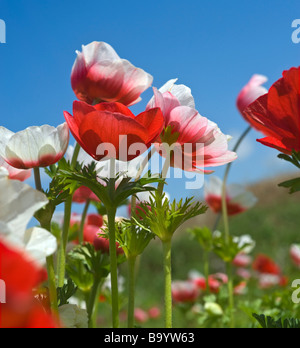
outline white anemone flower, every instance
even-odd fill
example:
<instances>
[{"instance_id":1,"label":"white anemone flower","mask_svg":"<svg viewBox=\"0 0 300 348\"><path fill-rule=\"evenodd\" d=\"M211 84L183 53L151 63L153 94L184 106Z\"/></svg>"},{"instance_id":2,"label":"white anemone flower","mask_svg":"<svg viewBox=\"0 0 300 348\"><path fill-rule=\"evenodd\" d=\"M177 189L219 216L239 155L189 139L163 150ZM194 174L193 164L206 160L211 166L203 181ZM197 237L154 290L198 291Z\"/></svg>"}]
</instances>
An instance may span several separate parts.
<instances>
[{"instance_id":1,"label":"white anemone flower","mask_svg":"<svg viewBox=\"0 0 300 348\"><path fill-rule=\"evenodd\" d=\"M56 128L48 125L44 125L39 127L35 126L29 127L22 131L15 133L3 127L0 127L0 154L8 164L19 169L27 169L39 167L46 167L56 163L63 157L68 147L70 134L67 123L63 123Z\"/></svg>"}]
</instances>

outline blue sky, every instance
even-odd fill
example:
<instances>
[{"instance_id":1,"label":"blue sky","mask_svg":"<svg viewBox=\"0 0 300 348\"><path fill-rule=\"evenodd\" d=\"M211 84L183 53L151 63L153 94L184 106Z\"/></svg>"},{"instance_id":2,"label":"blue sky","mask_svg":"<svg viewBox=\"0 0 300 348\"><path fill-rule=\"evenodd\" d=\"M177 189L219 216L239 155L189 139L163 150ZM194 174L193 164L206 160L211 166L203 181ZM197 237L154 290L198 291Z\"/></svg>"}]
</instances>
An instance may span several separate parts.
<instances>
[{"instance_id":1,"label":"blue sky","mask_svg":"<svg viewBox=\"0 0 300 348\"><path fill-rule=\"evenodd\" d=\"M135 1L63 0L0 0L0 18L6 22L7 35L5 44L0 44L0 124L14 131L18 131L32 125L49 124L55 126L63 122L63 110L71 111L74 95L70 85L70 72L76 56L74 51L80 49L82 44L87 44L93 41L105 41L112 45L121 57L129 60L135 65L142 68L154 76L153 86L159 87L172 78L177 78L192 89L198 111L218 124L223 132L234 136L232 144L247 126L236 109L235 100L240 90L254 73L264 74L269 78L268 87L280 77L283 70L299 65L300 44L294 44L291 39L293 30L291 26L293 20L300 17L300 0L205 1L187 0ZM292 168L276 158L277 152L262 146L254 140L261 135L252 131L241 150L239 159L232 169L230 181L246 183L287 171ZM184 187L174 180L170 180L168 189L175 198L184 194ZM143 101L131 109L137 113L143 111L153 92L149 89L142 95ZM225 168L219 168L216 173L221 176Z\"/></svg>"}]
</instances>

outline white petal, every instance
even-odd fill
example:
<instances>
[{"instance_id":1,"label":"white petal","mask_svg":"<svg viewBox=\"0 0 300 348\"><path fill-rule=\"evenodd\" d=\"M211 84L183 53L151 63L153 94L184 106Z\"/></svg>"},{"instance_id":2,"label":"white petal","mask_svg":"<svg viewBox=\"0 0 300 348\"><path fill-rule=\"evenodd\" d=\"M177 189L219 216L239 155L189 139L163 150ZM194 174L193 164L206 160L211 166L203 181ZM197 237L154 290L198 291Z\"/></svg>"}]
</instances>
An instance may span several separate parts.
<instances>
[{"instance_id":1,"label":"white petal","mask_svg":"<svg viewBox=\"0 0 300 348\"><path fill-rule=\"evenodd\" d=\"M24 241L25 250L36 260L43 264L45 261L46 257L50 256L50 255L54 254L57 249L57 241L55 237L51 233L44 229L36 227L29 229L25 232L23 243Z\"/></svg>"},{"instance_id":2,"label":"white petal","mask_svg":"<svg viewBox=\"0 0 300 348\"><path fill-rule=\"evenodd\" d=\"M0 127L0 156L5 157L5 151L7 144L11 138L15 133L14 133L7 129L3 127Z\"/></svg>"},{"instance_id":3,"label":"white petal","mask_svg":"<svg viewBox=\"0 0 300 348\"><path fill-rule=\"evenodd\" d=\"M39 161L45 158L50 157L54 158L59 155L63 156L67 148L69 140L69 129L67 123L64 123L56 128L48 125L44 125L40 127L34 126L30 127L11 136L6 146L4 158L11 164L15 163L16 161L24 164L29 167L38 165Z\"/></svg>"},{"instance_id":4,"label":"white petal","mask_svg":"<svg viewBox=\"0 0 300 348\"><path fill-rule=\"evenodd\" d=\"M162 94L166 92L171 92L171 91L178 79L177 77L176 79L172 79L165 83L159 90Z\"/></svg>"},{"instance_id":5,"label":"white petal","mask_svg":"<svg viewBox=\"0 0 300 348\"><path fill-rule=\"evenodd\" d=\"M29 186L18 181L10 180L6 178L2 178L0 181L0 221L6 224L13 234L15 234L21 238L25 234L26 227L36 211L45 206L48 202L48 200L44 194L35 190Z\"/></svg>"},{"instance_id":6,"label":"white petal","mask_svg":"<svg viewBox=\"0 0 300 348\"><path fill-rule=\"evenodd\" d=\"M191 93L191 89L188 87L182 84L178 85L174 84L176 83L178 79L171 79L173 80L169 80L166 84L162 86L159 90L162 93L167 92L171 92L178 100L182 106L188 106L194 109L195 109L195 102L193 97Z\"/></svg>"},{"instance_id":7,"label":"white petal","mask_svg":"<svg viewBox=\"0 0 300 348\"><path fill-rule=\"evenodd\" d=\"M85 46L82 46L82 51L87 68L88 67L100 61L112 61L120 59L120 58L114 49L108 44L104 42L93 42Z\"/></svg>"},{"instance_id":8,"label":"white petal","mask_svg":"<svg viewBox=\"0 0 300 348\"><path fill-rule=\"evenodd\" d=\"M221 196L222 194L222 190L223 184L222 180L218 177L214 176L211 176L209 181L207 185L207 182L204 187L205 195L205 196L210 195Z\"/></svg>"}]
</instances>

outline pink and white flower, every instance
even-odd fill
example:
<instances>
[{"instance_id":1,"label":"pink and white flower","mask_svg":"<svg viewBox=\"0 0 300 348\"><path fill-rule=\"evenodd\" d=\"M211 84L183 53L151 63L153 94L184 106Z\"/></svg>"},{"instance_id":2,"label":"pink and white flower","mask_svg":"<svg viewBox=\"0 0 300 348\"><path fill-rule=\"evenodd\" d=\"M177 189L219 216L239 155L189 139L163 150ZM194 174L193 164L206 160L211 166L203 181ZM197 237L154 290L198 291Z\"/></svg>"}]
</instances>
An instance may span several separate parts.
<instances>
[{"instance_id":1,"label":"pink and white flower","mask_svg":"<svg viewBox=\"0 0 300 348\"><path fill-rule=\"evenodd\" d=\"M0 155L0 168L3 168L7 170L8 172L9 177L11 180L15 180L22 181L22 182L26 180L31 177L32 171L30 170L26 170L18 169L9 165Z\"/></svg>"},{"instance_id":2,"label":"pink and white flower","mask_svg":"<svg viewBox=\"0 0 300 348\"><path fill-rule=\"evenodd\" d=\"M252 77L247 84L243 87L238 96L236 102L238 110L242 113L245 109L248 106L257 99L261 96L269 92L268 91L264 86L261 86L268 81L268 78L263 75L256 74L252 76Z\"/></svg>"},{"instance_id":3,"label":"pink and white flower","mask_svg":"<svg viewBox=\"0 0 300 348\"><path fill-rule=\"evenodd\" d=\"M256 203L257 199L251 192L247 191L240 185L233 184L227 186L227 199L226 197L227 205L228 215L235 215L246 211L253 207ZM222 210L222 190L223 184L221 179L215 176L210 178L208 184L206 184L204 189L205 195L205 199L208 205L214 213L220 213Z\"/></svg>"},{"instance_id":4,"label":"pink and white flower","mask_svg":"<svg viewBox=\"0 0 300 348\"><path fill-rule=\"evenodd\" d=\"M299 269L300 267L300 245L296 244L292 244L290 248L290 255L293 262Z\"/></svg>"},{"instance_id":5,"label":"pink and white flower","mask_svg":"<svg viewBox=\"0 0 300 348\"><path fill-rule=\"evenodd\" d=\"M90 104L104 102L119 102L128 106L135 104L141 100L140 95L152 85L153 77L141 69L134 66L127 60L121 59L113 48L108 44L104 42L93 42L85 46L82 46L82 52L76 51L77 57L72 69L71 78L71 82L74 92L79 100L84 101Z\"/></svg>"},{"instance_id":6,"label":"pink and white flower","mask_svg":"<svg viewBox=\"0 0 300 348\"><path fill-rule=\"evenodd\" d=\"M165 143L169 144L172 148L174 154L171 160L171 166L188 171L203 173L212 172L201 168L220 166L231 162L237 158L237 154L228 150L228 142L230 137L222 133L216 124L201 115L194 107L194 100L188 87L184 86L178 86L174 84L175 79L170 81L159 90L154 88L154 98L151 99L146 108L148 110L154 107L159 107L163 113L165 125L165 130L161 136L161 141L164 146L157 146L157 151L165 158L168 154L164 150ZM168 128L171 128L171 133L166 136Z\"/></svg>"},{"instance_id":7,"label":"pink and white flower","mask_svg":"<svg viewBox=\"0 0 300 348\"><path fill-rule=\"evenodd\" d=\"M39 167L46 167L57 163L64 155L68 147L69 139L69 129L67 123L64 123L56 128L48 125L44 125L40 127L33 126L19 132L14 133L4 127L0 127L0 154L9 165L19 169L27 169Z\"/></svg>"},{"instance_id":8,"label":"pink and white flower","mask_svg":"<svg viewBox=\"0 0 300 348\"><path fill-rule=\"evenodd\" d=\"M172 293L173 301L178 303L193 302L196 300L200 293L200 292L196 284L190 281L175 281L173 282L172 283Z\"/></svg>"}]
</instances>

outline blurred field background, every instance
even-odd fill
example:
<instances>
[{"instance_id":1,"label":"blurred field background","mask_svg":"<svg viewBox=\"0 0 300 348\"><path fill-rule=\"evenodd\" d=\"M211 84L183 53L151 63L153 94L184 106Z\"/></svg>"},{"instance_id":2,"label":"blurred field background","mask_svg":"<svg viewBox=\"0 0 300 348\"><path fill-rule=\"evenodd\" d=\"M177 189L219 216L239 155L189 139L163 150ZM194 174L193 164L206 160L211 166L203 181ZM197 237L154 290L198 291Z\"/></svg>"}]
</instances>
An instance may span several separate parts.
<instances>
[{"instance_id":1,"label":"blurred field background","mask_svg":"<svg viewBox=\"0 0 300 348\"><path fill-rule=\"evenodd\" d=\"M261 253L269 256L280 266L283 275L288 276L288 285L284 288L275 287L267 290L262 290L257 287L257 282L249 281L247 293L235 297L237 309L236 316L236 323L238 327L249 327L257 325L251 316L254 310L275 315L283 314L296 315L291 298L291 284L294 279L300 278L300 270L295 267L289 255L289 250L292 243L300 243L300 193L290 195L286 189L278 187L278 184L287 179L294 177L290 174L258 182L247 188L257 196L259 200L256 206L250 210L237 216L230 218L230 231L232 235L237 236L248 234L255 240L256 246L251 254L252 258ZM158 306L163 314L163 289L162 248L159 240L153 240L146 249L140 260L137 274L136 307L146 310L154 306ZM173 241L172 265L173 269L173 280L186 280L190 271L195 270L203 274L203 253L201 248L186 230L190 227L203 226L213 227L217 216L209 210L205 215L195 219L176 232ZM174 327L197 327L201 326L197 320L197 315L193 315L189 306L174 305ZM210 273L225 272L224 262L217 255L210 254ZM159 319L146 321L145 323L137 324L143 327L161 327L163 323L163 315ZM99 316L103 318L109 315L107 304L101 304L99 308ZM285 294L285 303L275 304L278 290L280 295ZM225 297L216 302L222 302L226 310L226 285L223 293L217 296ZM120 274L126 276L127 268L126 263L120 267ZM221 326L224 324L216 322L211 325ZM219 230L222 231L222 221L219 226ZM201 303L202 299L200 295L198 303ZM265 305L268 310L263 310ZM101 324L105 326L105 320Z\"/></svg>"}]
</instances>

